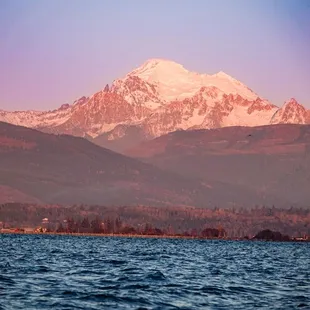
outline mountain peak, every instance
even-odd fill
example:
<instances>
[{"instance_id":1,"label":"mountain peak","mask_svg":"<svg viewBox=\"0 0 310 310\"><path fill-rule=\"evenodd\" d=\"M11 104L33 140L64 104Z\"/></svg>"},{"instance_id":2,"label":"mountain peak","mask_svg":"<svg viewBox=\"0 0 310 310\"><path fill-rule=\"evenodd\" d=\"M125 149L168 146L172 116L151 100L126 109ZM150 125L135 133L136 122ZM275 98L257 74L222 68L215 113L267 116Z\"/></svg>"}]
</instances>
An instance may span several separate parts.
<instances>
[{"instance_id":1,"label":"mountain peak","mask_svg":"<svg viewBox=\"0 0 310 310\"><path fill-rule=\"evenodd\" d=\"M153 58L155 59L150 59L145 62L139 67L128 74L128 76L137 76L146 81L151 82L155 82L164 77L167 76L171 77L176 75L189 73L182 65L170 60L165 59Z\"/></svg>"},{"instance_id":2,"label":"mountain peak","mask_svg":"<svg viewBox=\"0 0 310 310\"><path fill-rule=\"evenodd\" d=\"M226 73L222 71L220 71L214 75L216 76L226 78L233 78L231 76Z\"/></svg>"},{"instance_id":3,"label":"mountain peak","mask_svg":"<svg viewBox=\"0 0 310 310\"><path fill-rule=\"evenodd\" d=\"M298 111L298 112L303 114L306 113L306 108L301 104L294 98L291 98L291 99L285 102L283 106L283 109L286 110L291 110Z\"/></svg>"},{"instance_id":4,"label":"mountain peak","mask_svg":"<svg viewBox=\"0 0 310 310\"><path fill-rule=\"evenodd\" d=\"M167 63L165 64L170 63L177 64L177 63L171 60L163 58L152 58L145 61L144 65L157 65L163 63Z\"/></svg>"},{"instance_id":5,"label":"mountain peak","mask_svg":"<svg viewBox=\"0 0 310 310\"><path fill-rule=\"evenodd\" d=\"M239 95L246 99L255 100L258 96L242 83L222 71L216 74L211 75L194 72L187 70L183 65L167 59L154 58L148 60L142 65L125 76L125 80L134 76L152 85L161 96L161 102L167 102L175 100L181 100L192 97L201 87L215 86L222 92L228 95L230 94Z\"/></svg>"},{"instance_id":6,"label":"mountain peak","mask_svg":"<svg viewBox=\"0 0 310 310\"><path fill-rule=\"evenodd\" d=\"M70 108L70 104L66 103L64 105L63 103L59 109L60 110L66 110Z\"/></svg>"},{"instance_id":7,"label":"mountain peak","mask_svg":"<svg viewBox=\"0 0 310 310\"><path fill-rule=\"evenodd\" d=\"M73 105L77 105L75 106L80 105L81 105L85 103L86 103L89 98L85 96L83 96L78 99L74 101Z\"/></svg>"},{"instance_id":8,"label":"mountain peak","mask_svg":"<svg viewBox=\"0 0 310 310\"><path fill-rule=\"evenodd\" d=\"M295 98L292 98L290 99L285 102L283 107L289 106L293 105L291 106L301 106L297 101Z\"/></svg>"},{"instance_id":9,"label":"mountain peak","mask_svg":"<svg viewBox=\"0 0 310 310\"><path fill-rule=\"evenodd\" d=\"M295 98L291 98L290 100L286 101L282 107L276 113L272 118L271 122L272 124L281 123L294 123L303 124L307 123L307 111L303 105L299 104Z\"/></svg>"},{"instance_id":10,"label":"mountain peak","mask_svg":"<svg viewBox=\"0 0 310 310\"><path fill-rule=\"evenodd\" d=\"M239 81L230 75L226 73L223 71L219 71L219 72L213 75L213 77L225 80L228 80L235 83L242 84Z\"/></svg>"}]
</instances>

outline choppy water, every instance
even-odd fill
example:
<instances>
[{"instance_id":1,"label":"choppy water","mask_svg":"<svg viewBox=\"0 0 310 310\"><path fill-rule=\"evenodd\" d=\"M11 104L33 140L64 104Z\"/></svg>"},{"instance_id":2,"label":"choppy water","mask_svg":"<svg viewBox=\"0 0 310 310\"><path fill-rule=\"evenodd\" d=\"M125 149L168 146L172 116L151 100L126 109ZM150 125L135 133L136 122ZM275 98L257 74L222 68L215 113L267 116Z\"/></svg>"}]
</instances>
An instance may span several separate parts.
<instances>
[{"instance_id":1,"label":"choppy water","mask_svg":"<svg viewBox=\"0 0 310 310\"><path fill-rule=\"evenodd\" d=\"M26 235L0 235L0 309L187 309L310 309L310 244L300 243L275 243L184 240L176 239L141 239L94 237Z\"/></svg>"}]
</instances>

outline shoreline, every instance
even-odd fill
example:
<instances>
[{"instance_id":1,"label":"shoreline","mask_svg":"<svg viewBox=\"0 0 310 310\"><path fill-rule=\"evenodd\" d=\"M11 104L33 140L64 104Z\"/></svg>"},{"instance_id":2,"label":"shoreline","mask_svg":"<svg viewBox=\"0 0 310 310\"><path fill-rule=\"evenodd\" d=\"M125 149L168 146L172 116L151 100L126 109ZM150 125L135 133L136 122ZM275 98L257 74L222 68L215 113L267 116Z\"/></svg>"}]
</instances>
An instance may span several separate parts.
<instances>
[{"instance_id":1,"label":"shoreline","mask_svg":"<svg viewBox=\"0 0 310 310\"><path fill-rule=\"evenodd\" d=\"M5 235L6 234L10 235L14 234L19 235L52 235L84 237L109 237L132 238L141 238L164 239L184 239L189 240L187 239L198 240L211 240L234 241L250 241L279 242L310 242L310 240L306 240L304 239L300 240L292 238L291 240L286 241L268 240L260 239L232 238L226 237L220 238L216 238L197 236L190 236L168 235L150 235L128 234L118 234L88 233L67 233L45 232L44 233L38 232L22 232L16 231L8 232L10 231L1 232L0 230L0 235Z\"/></svg>"},{"instance_id":2,"label":"shoreline","mask_svg":"<svg viewBox=\"0 0 310 310\"><path fill-rule=\"evenodd\" d=\"M156 235L134 234L118 234L108 233L110 234L102 233L67 233L45 232L44 233L38 232L22 232L16 231L8 232L10 231L2 232L0 230L0 234L10 234L31 235L53 235L72 236L76 236L97 237L113 237L134 238L152 238L159 239L157 238L166 239L198 239L203 240L207 239L212 240L232 240L234 239L224 238L206 238L198 236L197 237L193 236L189 236L169 235Z\"/></svg>"}]
</instances>

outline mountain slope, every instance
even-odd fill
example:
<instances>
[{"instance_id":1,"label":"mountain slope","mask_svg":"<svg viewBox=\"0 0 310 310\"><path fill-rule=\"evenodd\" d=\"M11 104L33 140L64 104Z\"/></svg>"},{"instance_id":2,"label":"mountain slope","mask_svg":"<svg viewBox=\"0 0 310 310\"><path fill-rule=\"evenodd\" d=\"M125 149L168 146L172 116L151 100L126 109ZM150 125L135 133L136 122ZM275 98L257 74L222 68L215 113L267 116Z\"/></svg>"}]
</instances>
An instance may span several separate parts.
<instances>
[{"instance_id":1,"label":"mountain slope","mask_svg":"<svg viewBox=\"0 0 310 310\"><path fill-rule=\"evenodd\" d=\"M56 203L69 204L78 203L120 205L135 205L140 204L157 206L176 205L199 206L206 207L218 204L225 206L248 204L252 201L260 201L259 197L254 193L234 185L228 185L221 182L214 182L210 180L202 182L196 179L183 177L178 174L164 171L153 166L99 147L82 138L65 135L58 136L44 133L23 127L16 126L0 122L0 191L1 197L8 197L9 201L19 200L28 197L26 201L39 201L49 203Z\"/></svg>"},{"instance_id":2,"label":"mountain slope","mask_svg":"<svg viewBox=\"0 0 310 310\"><path fill-rule=\"evenodd\" d=\"M309 206L310 198L310 125L274 125L270 126L250 127L231 127L209 130L178 131L144 143L137 147L128 151L127 154L133 157L138 158L170 171L177 171L187 177L198 177L203 179L208 178L222 182L237 185L251 190L264 197L273 196L282 197L286 202L287 207L294 204L301 206Z\"/></svg>"}]
</instances>

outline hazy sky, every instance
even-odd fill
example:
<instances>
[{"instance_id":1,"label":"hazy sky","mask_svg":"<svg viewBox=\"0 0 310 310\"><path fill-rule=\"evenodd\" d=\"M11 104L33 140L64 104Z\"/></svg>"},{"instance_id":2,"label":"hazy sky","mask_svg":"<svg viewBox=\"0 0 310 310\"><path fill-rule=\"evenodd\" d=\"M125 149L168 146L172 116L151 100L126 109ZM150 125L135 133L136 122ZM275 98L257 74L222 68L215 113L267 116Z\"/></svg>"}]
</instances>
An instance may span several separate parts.
<instances>
[{"instance_id":1,"label":"hazy sky","mask_svg":"<svg viewBox=\"0 0 310 310\"><path fill-rule=\"evenodd\" d=\"M0 0L0 109L53 109L64 103L70 103L82 95L91 95L115 79L124 75L150 58L167 58L183 64L185 68L198 72L212 74L222 70L238 79L262 96L279 105L292 96L310 109L310 0L101 0Z\"/></svg>"}]
</instances>

